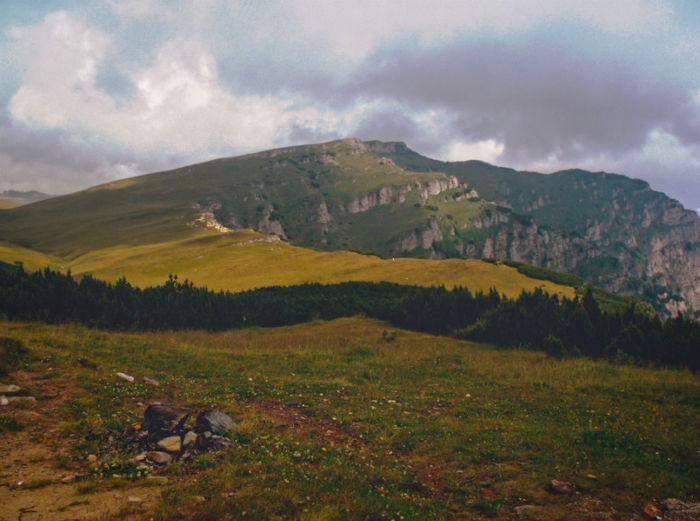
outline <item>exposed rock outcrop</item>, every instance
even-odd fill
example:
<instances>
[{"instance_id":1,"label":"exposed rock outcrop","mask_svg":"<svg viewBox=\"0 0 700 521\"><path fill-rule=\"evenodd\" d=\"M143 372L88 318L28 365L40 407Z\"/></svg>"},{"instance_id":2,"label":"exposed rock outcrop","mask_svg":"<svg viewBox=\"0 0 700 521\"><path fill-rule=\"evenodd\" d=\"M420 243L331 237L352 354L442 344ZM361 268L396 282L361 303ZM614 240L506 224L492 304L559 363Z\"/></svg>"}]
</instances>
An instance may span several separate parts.
<instances>
[{"instance_id":1,"label":"exposed rock outcrop","mask_svg":"<svg viewBox=\"0 0 700 521\"><path fill-rule=\"evenodd\" d=\"M402 196L415 190L420 191L421 198L426 199L430 196L436 196L448 190L455 189L465 185L460 185L459 180L453 176L449 176L442 179L433 179L423 183L419 182L412 183L401 187L385 186L376 191L366 194L361 197L353 199L346 207L347 213L354 214L366 211L377 206L403 202Z\"/></svg>"}]
</instances>

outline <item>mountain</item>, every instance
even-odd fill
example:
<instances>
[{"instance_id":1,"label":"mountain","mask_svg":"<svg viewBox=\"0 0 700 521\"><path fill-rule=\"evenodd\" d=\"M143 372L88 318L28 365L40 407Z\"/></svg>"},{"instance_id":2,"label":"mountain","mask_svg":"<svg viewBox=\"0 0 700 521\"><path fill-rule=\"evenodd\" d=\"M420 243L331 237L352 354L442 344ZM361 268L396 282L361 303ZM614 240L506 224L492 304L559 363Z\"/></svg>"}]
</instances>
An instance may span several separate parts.
<instances>
[{"instance_id":1,"label":"mountain","mask_svg":"<svg viewBox=\"0 0 700 521\"><path fill-rule=\"evenodd\" d=\"M53 196L37 191L25 191L7 190L0 193L0 209L7 209L50 198Z\"/></svg>"},{"instance_id":2,"label":"mountain","mask_svg":"<svg viewBox=\"0 0 700 521\"><path fill-rule=\"evenodd\" d=\"M508 259L576 274L615 292L639 295L664 313L700 309L700 218L663 194L652 191L646 183L619 175L571 170L548 175L504 169L477 161L450 163L438 161L414 153L404 144L348 139L322 144L290 147L199 164L110 183L78 193L46 200L0 213L0 240L72 262L97 251L185 240L204 230L215 233L248 228L275 235L293 244L325 250L352 250L375 253L388 258L406 256L441 259L455 257Z\"/></svg>"}]
</instances>

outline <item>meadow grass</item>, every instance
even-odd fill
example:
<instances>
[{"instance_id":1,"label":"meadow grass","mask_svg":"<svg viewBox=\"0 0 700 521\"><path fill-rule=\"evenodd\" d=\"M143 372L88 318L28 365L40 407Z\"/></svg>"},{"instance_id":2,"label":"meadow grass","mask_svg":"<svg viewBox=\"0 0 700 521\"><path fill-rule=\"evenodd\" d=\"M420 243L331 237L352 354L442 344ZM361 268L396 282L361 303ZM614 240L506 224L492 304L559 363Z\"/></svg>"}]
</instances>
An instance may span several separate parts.
<instances>
[{"instance_id":1,"label":"meadow grass","mask_svg":"<svg viewBox=\"0 0 700 521\"><path fill-rule=\"evenodd\" d=\"M76 421L64 426L65 431L80 435L125 427L143 414L137 403L160 399L195 408L218 407L232 415L239 424L230 434L235 446L222 457L203 455L190 467L171 466L172 483L153 515L155 519L240 519L296 519L433 519L512 518L515 506L530 504L546 519L581 519L573 497L552 495L546 488L552 478L572 481L582 496L595 498L625 519L652 500L675 496L690 501L700 496L700 455L698 451L700 379L689 372L618 365L584 359L555 360L535 352L492 349L484 345L395 329L382 322L358 317L279 328L254 328L218 333L196 332L117 334L70 325L58 326L1 322L0 335L21 340L30 351L29 370L49 367L76 380L81 392L68 404ZM160 389L123 381L113 376L117 370L162 381ZM109 451L92 440L79 445L78 451Z\"/></svg>"},{"instance_id":2,"label":"meadow grass","mask_svg":"<svg viewBox=\"0 0 700 521\"><path fill-rule=\"evenodd\" d=\"M276 285L285 286L313 282L328 284L349 281L392 282L402 284L428 286L466 286L473 292L488 292L491 287L510 297L517 297L523 290L532 291L538 286L551 293L573 298L575 293L573 288L530 278L519 273L516 269L475 260L382 259L350 252L324 252L293 246L284 242L267 242L271 237L247 230L222 234L202 233L190 239L133 247L115 247L88 253L65 265L76 275L90 273L100 279L114 281L123 276L130 282L142 287L162 284L171 273L210 289L237 291Z\"/></svg>"}]
</instances>

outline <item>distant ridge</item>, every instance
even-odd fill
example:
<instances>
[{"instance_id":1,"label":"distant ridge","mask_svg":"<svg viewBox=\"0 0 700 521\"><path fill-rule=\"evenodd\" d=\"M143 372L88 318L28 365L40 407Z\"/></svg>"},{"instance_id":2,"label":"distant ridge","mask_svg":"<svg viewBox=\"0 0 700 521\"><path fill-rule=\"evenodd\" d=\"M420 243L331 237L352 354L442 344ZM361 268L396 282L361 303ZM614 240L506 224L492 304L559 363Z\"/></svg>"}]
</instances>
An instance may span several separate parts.
<instances>
[{"instance_id":1,"label":"distant ridge","mask_svg":"<svg viewBox=\"0 0 700 521\"><path fill-rule=\"evenodd\" d=\"M0 200L4 200L20 205L27 204L51 198L54 196L37 191L25 191L7 190L0 193Z\"/></svg>"}]
</instances>

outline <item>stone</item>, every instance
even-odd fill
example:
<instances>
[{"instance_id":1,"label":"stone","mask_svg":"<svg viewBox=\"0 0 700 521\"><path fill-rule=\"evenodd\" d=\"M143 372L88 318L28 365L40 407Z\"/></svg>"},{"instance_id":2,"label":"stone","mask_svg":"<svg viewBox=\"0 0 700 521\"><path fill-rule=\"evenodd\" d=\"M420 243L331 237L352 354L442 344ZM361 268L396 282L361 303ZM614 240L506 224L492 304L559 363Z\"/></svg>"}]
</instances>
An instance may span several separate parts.
<instances>
[{"instance_id":1,"label":"stone","mask_svg":"<svg viewBox=\"0 0 700 521\"><path fill-rule=\"evenodd\" d=\"M5 406L9 405L9 401L7 397L3 395L4 396L0 396L0 406Z\"/></svg>"},{"instance_id":2,"label":"stone","mask_svg":"<svg viewBox=\"0 0 700 521\"><path fill-rule=\"evenodd\" d=\"M7 399L9 403L21 403L32 404L36 403L36 398L32 396L12 396L5 398Z\"/></svg>"},{"instance_id":3,"label":"stone","mask_svg":"<svg viewBox=\"0 0 700 521\"><path fill-rule=\"evenodd\" d=\"M214 434L227 434L230 430L236 426L235 422L227 414L215 409L202 412L197 416L195 429L199 432L209 431Z\"/></svg>"},{"instance_id":4,"label":"stone","mask_svg":"<svg viewBox=\"0 0 700 521\"><path fill-rule=\"evenodd\" d=\"M158 451L150 451L146 453L146 458L150 461L157 465L166 465L172 462L172 456L166 452Z\"/></svg>"},{"instance_id":5,"label":"stone","mask_svg":"<svg viewBox=\"0 0 700 521\"><path fill-rule=\"evenodd\" d=\"M182 442L182 446L186 448L188 448L194 446L197 440L197 434L193 431L188 431L184 436Z\"/></svg>"},{"instance_id":6,"label":"stone","mask_svg":"<svg viewBox=\"0 0 700 521\"><path fill-rule=\"evenodd\" d=\"M128 382L132 382L136 379L134 377L129 375L122 372L117 372L116 375L117 377L127 381Z\"/></svg>"},{"instance_id":7,"label":"stone","mask_svg":"<svg viewBox=\"0 0 700 521\"><path fill-rule=\"evenodd\" d=\"M61 483L66 484L70 484L74 482L76 480L76 476L74 475L66 475L68 476L64 476L61 480Z\"/></svg>"},{"instance_id":8,"label":"stone","mask_svg":"<svg viewBox=\"0 0 700 521\"><path fill-rule=\"evenodd\" d=\"M21 387L18 386L13 384L8 385L4 385L0 384L0 394L5 395L11 394L15 394L21 391Z\"/></svg>"},{"instance_id":9,"label":"stone","mask_svg":"<svg viewBox=\"0 0 700 521\"><path fill-rule=\"evenodd\" d=\"M569 482L560 481L560 480L553 479L550 483L550 489L555 492L566 495L573 493L573 484Z\"/></svg>"},{"instance_id":10,"label":"stone","mask_svg":"<svg viewBox=\"0 0 700 521\"><path fill-rule=\"evenodd\" d=\"M675 498L670 498L661 502L661 507L665 510L674 514L679 514L684 519L700 519L700 503L686 503Z\"/></svg>"},{"instance_id":11,"label":"stone","mask_svg":"<svg viewBox=\"0 0 700 521\"><path fill-rule=\"evenodd\" d=\"M208 442L208 446L214 450L223 450L228 449L231 445L231 441L227 438L220 436L216 435L212 435Z\"/></svg>"},{"instance_id":12,"label":"stone","mask_svg":"<svg viewBox=\"0 0 700 521\"><path fill-rule=\"evenodd\" d=\"M661 502L661 506L665 509L669 511L678 511L685 510L688 506L683 502L675 498L670 498Z\"/></svg>"},{"instance_id":13,"label":"stone","mask_svg":"<svg viewBox=\"0 0 700 521\"><path fill-rule=\"evenodd\" d=\"M149 406L144 413L144 420L142 423L142 428L148 431L151 435L166 434L175 432L181 428L190 414L189 410L185 408L167 404L155 404Z\"/></svg>"},{"instance_id":14,"label":"stone","mask_svg":"<svg viewBox=\"0 0 700 521\"><path fill-rule=\"evenodd\" d=\"M89 454L87 457L87 461L91 463L95 463L97 460L97 456L93 454Z\"/></svg>"},{"instance_id":15,"label":"stone","mask_svg":"<svg viewBox=\"0 0 700 521\"><path fill-rule=\"evenodd\" d=\"M179 436L175 435L176 436L170 436L162 439L157 442L157 447L165 451L174 453L180 451L182 447L181 440Z\"/></svg>"},{"instance_id":16,"label":"stone","mask_svg":"<svg viewBox=\"0 0 700 521\"><path fill-rule=\"evenodd\" d=\"M163 485L168 483L168 478L165 476L154 476L150 475L146 477L146 481L155 484Z\"/></svg>"},{"instance_id":17,"label":"stone","mask_svg":"<svg viewBox=\"0 0 700 521\"><path fill-rule=\"evenodd\" d=\"M207 501L205 497L200 495L194 497L194 500L199 503L203 503Z\"/></svg>"},{"instance_id":18,"label":"stone","mask_svg":"<svg viewBox=\"0 0 700 521\"><path fill-rule=\"evenodd\" d=\"M147 457L147 453L145 452L143 452L138 454L134 457L134 459L137 463L138 462L144 461Z\"/></svg>"},{"instance_id":19,"label":"stone","mask_svg":"<svg viewBox=\"0 0 700 521\"><path fill-rule=\"evenodd\" d=\"M127 503L136 504L142 503L143 501L144 500L139 497L135 496L129 496L127 499Z\"/></svg>"},{"instance_id":20,"label":"stone","mask_svg":"<svg viewBox=\"0 0 700 521\"><path fill-rule=\"evenodd\" d=\"M157 380L149 378L150 377L143 377L142 380L145 384L152 386L158 387L161 385L160 384Z\"/></svg>"}]
</instances>

